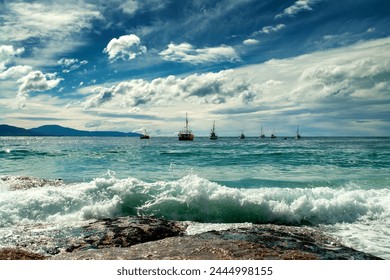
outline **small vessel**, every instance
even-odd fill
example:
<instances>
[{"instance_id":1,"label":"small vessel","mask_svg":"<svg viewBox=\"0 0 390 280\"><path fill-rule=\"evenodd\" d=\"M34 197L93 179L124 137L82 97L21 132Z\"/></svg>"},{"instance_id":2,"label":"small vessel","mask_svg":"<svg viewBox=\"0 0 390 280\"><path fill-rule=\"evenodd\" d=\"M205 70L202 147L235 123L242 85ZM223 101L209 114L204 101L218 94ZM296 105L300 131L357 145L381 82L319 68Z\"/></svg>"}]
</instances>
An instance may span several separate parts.
<instances>
[{"instance_id":1,"label":"small vessel","mask_svg":"<svg viewBox=\"0 0 390 280\"><path fill-rule=\"evenodd\" d=\"M210 133L209 139L212 140L217 140L218 138L218 137L215 132L215 122L214 120L213 126Z\"/></svg>"},{"instance_id":2,"label":"small vessel","mask_svg":"<svg viewBox=\"0 0 390 280\"><path fill-rule=\"evenodd\" d=\"M295 139L298 139L296 140L301 139L301 136L299 132L299 125L297 128Z\"/></svg>"},{"instance_id":3,"label":"small vessel","mask_svg":"<svg viewBox=\"0 0 390 280\"><path fill-rule=\"evenodd\" d=\"M245 139L245 134L244 136L243 130L239 137L239 139Z\"/></svg>"},{"instance_id":4,"label":"small vessel","mask_svg":"<svg viewBox=\"0 0 390 280\"><path fill-rule=\"evenodd\" d=\"M189 128L187 114L186 112L186 123L184 129L179 131L178 136L179 141L192 141L194 139L194 135Z\"/></svg>"},{"instance_id":5,"label":"small vessel","mask_svg":"<svg viewBox=\"0 0 390 280\"><path fill-rule=\"evenodd\" d=\"M150 137L147 133L145 128L140 136L140 139L150 139Z\"/></svg>"},{"instance_id":6,"label":"small vessel","mask_svg":"<svg viewBox=\"0 0 390 280\"><path fill-rule=\"evenodd\" d=\"M261 130L259 138L265 138L265 135L264 135L262 126L261 125Z\"/></svg>"},{"instance_id":7,"label":"small vessel","mask_svg":"<svg viewBox=\"0 0 390 280\"><path fill-rule=\"evenodd\" d=\"M271 134L270 138L277 138L276 134L275 133L275 129L273 129L273 133Z\"/></svg>"}]
</instances>

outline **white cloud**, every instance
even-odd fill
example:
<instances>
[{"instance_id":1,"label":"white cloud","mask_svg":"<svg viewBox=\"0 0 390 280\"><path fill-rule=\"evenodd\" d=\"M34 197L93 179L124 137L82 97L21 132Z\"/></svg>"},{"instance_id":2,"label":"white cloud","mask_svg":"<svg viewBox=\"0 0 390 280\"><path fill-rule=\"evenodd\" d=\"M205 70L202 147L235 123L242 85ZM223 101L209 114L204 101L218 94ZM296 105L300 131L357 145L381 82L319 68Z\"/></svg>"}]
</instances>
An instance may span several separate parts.
<instances>
[{"instance_id":1,"label":"white cloud","mask_svg":"<svg viewBox=\"0 0 390 280\"><path fill-rule=\"evenodd\" d=\"M9 68L5 71L2 73L0 73L0 79L17 79L21 77L26 75L32 71L32 67L27 65L18 65Z\"/></svg>"},{"instance_id":2,"label":"white cloud","mask_svg":"<svg viewBox=\"0 0 390 280\"><path fill-rule=\"evenodd\" d=\"M248 45L256 45L260 43L260 41L255 39L247 39L243 41L243 44Z\"/></svg>"},{"instance_id":3,"label":"white cloud","mask_svg":"<svg viewBox=\"0 0 390 280\"><path fill-rule=\"evenodd\" d=\"M23 95L29 93L27 92L36 91L46 91L54 88L59 84L62 79L61 78L57 78L55 75L50 73L44 74L40 71L33 71L21 78L16 82L20 84L19 89L19 95Z\"/></svg>"},{"instance_id":4,"label":"white cloud","mask_svg":"<svg viewBox=\"0 0 390 280\"><path fill-rule=\"evenodd\" d=\"M308 10L311 11L312 9L312 7L311 7L314 3L318 1L319 0L298 0L292 5L287 8L281 13L275 16L275 18L280 18L286 16L293 16L302 11Z\"/></svg>"},{"instance_id":5,"label":"white cloud","mask_svg":"<svg viewBox=\"0 0 390 280\"><path fill-rule=\"evenodd\" d=\"M24 48L20 48L16 49L11 45L1 45L0 48L0 71L4 71L2 70L6 69L6 65L10 63L13 59L14 57L23 53L24 52Z\"/></svg>"},{"instance_id":6,"label":"white cloud","mask_svg":"<svg viewBox=\"0 0 390 280\"><path fill-rule=\"evenodd\" d=\"M92 90L92 96L87 99L84 104L85 108L91 108L98 107L107 103L112 102L117 106L123 108L132 108L144 105L146 106L154 104L167 105L175 103L177 104L185 100L193 99L200 103L223 103L226 98L234 96L233 94L247 92L247 85L240 81L238 82L231 78L232 70L215 73L195 74L182 78L178 78L174 76L169 76L166 78L158 78L149 82L141 79L125 81L111 87L97 87Z\"/></svg>"},{"instance_id":7,"label":"white cloud","mask_svg":"<svg viewBox=\"0 0 390 280\"><path fill-rule=\"evenodd\" d=\"M143 1L135 0L96 0L92 1L97 4L95 5L101 10L103 14L111 12L112 10L119 11L123 12L127 16L132 16L141 11L152 11L159 10L163 8L167 5L169 5L169 2L158 0L141 0ZM119 18L116 20L120 20Z\"/></svg>"},{"instance_id":8,"label":"white cloud","mask_svg":"<svg viewBox=\"0 0 390 280\"><path fill-rule=\"evenodd\" d=\"M63 38L72 33L77 33L84 29L92 29L91 21L97 18L101 18L101 14L97 11L95 6L81 1L70 1L52 1L44 3L30 2L23 2L7 3L7 9L8 13L3 16L4 22L3 30L13 31L5 35L7 40L14 41L22 41L31 38Z\"/></svg>"},{"instance_id":9,"label":"white cloud","mask_svg":"<svg viewBox=\"0 0 390 280\"><path fill-rule=\"evenodd\" d=\"M278 25L270 26L266 26L264 27L259 31L255 33L260 33L267 34L279 31L285 28L286 27L285 24L279 24Z\"/></svg>"},{"instance_id":10,"label":"white cloud","mask_svg":"<svg viewBox=\"0 0 390 280\"><path fill-rule=\"evenodd\" d=\"M78 59L73 59L63 58L61 59L56 63L64 67L69 67L74 64L78 62Z\"/></svg>"},{"instance_id":11,"label":"white cloud","mask_svg":"<svg viewBox=\"0 0 390 280\"><path fill-rule=\"evenodd\" d=\"M136 0L127 0L125 1L121 1L120 5L119 6L122 11L127 14L132 15L138 10L139 6L138 1Z\"/></svg>"},{"instance_id":12,"label":"white cloud","mask_svg":"<svg viewBox=\"0 0 390 280\"><path fill-rule=\"evenodd\" d=\"M114 91L115 87L109 88L98 87L93 90L94 95L90 98L84 103L84 107L87 109L91 108L98 107L102 104L103 104L109 101L115 96L115 92Z\"/></svg>"},{"instance_id":13,"label":"white cloud","mask_svg":"<svg viewBox=\"0 0 390 280\"><path fill-rule=\"evenodd\" d=\"M147 48L145 46L141 45L141 41L139 37L133 34L125 35L118 38L114 38L109 42L107 46L103 51L108 54L110 61L114 61L118 59L129 60L135 59L139 55L143 54L147 52Z\"/></svg>"},{"instance_id":14,"label":"white cloud","mask_svg":"<svg viewBox=\"0 0 390 280\"><path fill-rule=\"evenodd\" d=\"M350 130L362 131L362 119L367 127L374 122L381 124L388 113L390 84L390 39L383 39L359 44L352 46L280 60L271 60L266 63L213 73L195 74L184 77L170 76L149 81L140 79L124 81L110 87L97 87L84 102L84 107L92 110L99 106L99 112L132 112L136 108L141 115L150 110L164 116L180 117L184 110L191 110L191 115L200 119L227 118L231 121L225 125L219 124L220 129L240 131L239 126L244 120L250 126L258 126L259 121L280 126L293 126L301 124L307 127L320 127L326 125L328 129L338 130L341 123ZM282 134L282 129L277 130Z\"/></svg>"},{"instance_id":15,"label":"white cloud","mask_svg":"<svg viewBox=\"0 0 390 280\"><path fill-rule=\"evenodd\" d=\"M72 58L71 59L67 58L63 58L58 61L57 60L57 64L62 66L63 70L61 71L64 73L68 73L75 70L80 68L83 65L89 64L87 60L78 61L80 60Z\"/></svg>"},{"instance_id":16,"label":"white cloud","mask_svg":"<svg viewBox=\"0 0 390 280\"><path fill-rule=\"evenodd\" d=\"M9 42L23 42L28 40L34 41L37 47L32 49L30 56L32 59L30 65L41 66L56 62L55 58L60 54L68 52L79 46L86 44L86 39L81 35L86 31L90 31L93 27L93 21L98 20L102 20L103 18L96 5L77 0L70 0L68 1L46 1L42 2L34 1L8 1L5 5L6 13L0 13L0 20L2 23L0 26L0 32L2 35L2 40Z\"/></svg>"},{"instance_id":17,"label":"white cloud","mask_svg":"<svg viewBox=\"0 0 390 280\"><path fill-rule=\"evenodd\" d=\"M207 63L229 61L231 62L239 60L239 57L233 48L229 46L210 47L208 48L198 49L194 48L191 44L187 43L182 43L178 45L172 43L168 45L166 50L160 52L159 54L164 60L184 63L197 64L202 64Z\"/></svg>"}]
</instances>

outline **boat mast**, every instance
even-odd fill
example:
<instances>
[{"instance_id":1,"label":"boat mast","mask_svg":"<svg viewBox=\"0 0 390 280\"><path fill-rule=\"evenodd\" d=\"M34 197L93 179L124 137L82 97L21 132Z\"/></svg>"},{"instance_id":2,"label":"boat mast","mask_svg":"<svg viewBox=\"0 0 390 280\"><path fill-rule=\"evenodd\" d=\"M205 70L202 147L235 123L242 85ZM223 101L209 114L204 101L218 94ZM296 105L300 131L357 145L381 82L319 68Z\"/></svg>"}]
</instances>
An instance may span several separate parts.
<instances>
[{"instance_id":1,"label":"boat mast","mask_svg":"<svg viewBox=\"0 0 390 280\"><path fill-rule=\"evenodd\" d=\"M263 127L261 126L260 138L264 138L265 136L263 131Z\"/></svg>"},{"instance_id":2,"label":"boat mast","mask_svg":"<svg viewBox=\"0 0 390 280\"><path fill-rule=\"evenodd\" d=\"M190 130L188 128L188 123L187 112L186 115L186 127L185 125L186 131Z\"/></svg>"},{"instance_id":3,"label":"boat mast","mask_svg":"<svg viewBox=\"0 0 390 280\"><path fill-rule=\"evenodd\" d=\"M299 126L297 126L296 137L294 138L299 139L301 138L299 131Z\"/></svg>"}]
</instances>

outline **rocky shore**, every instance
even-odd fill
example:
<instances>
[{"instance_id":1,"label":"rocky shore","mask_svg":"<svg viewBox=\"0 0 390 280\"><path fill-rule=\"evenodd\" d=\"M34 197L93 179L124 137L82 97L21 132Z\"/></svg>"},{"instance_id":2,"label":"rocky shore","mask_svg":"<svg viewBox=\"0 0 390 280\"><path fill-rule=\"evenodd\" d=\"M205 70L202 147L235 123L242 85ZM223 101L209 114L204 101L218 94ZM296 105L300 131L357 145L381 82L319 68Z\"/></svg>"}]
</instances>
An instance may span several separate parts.
<instances>
[{"instance_id":1,"label":"rocky shore","mask_svg":"<svg viewBox=\"0 0 390 280\"><path fill-rule=\"evenodd\" d=\"M93 222L80 229L80 239L72 240L44 255L27 251L23 248L0 248L0 259L44 259L67 260L109 260L130 259L139 260L143 259L158 260L227 260L272 259L295 260L322 260L326 259L339 260L353 259L360 260L373 260L381 258L343 246L337 239L327 236L315 228L278 225L253 225L249 227L205 232L194 235L186 235L187 224L183 222L173 221L149 217L130 216Z\"/></svg>"}]
</instances>

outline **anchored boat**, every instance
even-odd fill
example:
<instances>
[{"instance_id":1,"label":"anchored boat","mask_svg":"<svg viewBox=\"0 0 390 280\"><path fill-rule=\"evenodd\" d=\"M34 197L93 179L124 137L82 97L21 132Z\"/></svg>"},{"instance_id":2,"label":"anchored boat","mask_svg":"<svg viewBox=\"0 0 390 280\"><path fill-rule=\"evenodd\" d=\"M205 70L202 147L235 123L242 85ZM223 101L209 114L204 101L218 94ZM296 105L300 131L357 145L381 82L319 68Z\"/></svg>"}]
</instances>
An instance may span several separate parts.
<instances>
[{"instance_id":1,"label":"anchored boat","mask_svg":"<svg viewBox=\"0 0 390 280\"><path fill-rule=\"evenodd\" d=\"M264 135L262 126L261 125L261 130L259 138L265 138L265 135Z\"/></svg>"},{"instance_id":2,"label":"anchored boat","mask_svg":"<svg viewBox=\"0 0 390 280\"><path fill-rule=\"evenodd\" d=\"M213 126L210 133L209 139L212 140L217 140L218 138L218 137L215 132L215 120L213 123Z\"/></svg>"},{"instance_id":3,"label":"anchored boat","mask_svg":"<svg viewBox=\"0 0 390 280\"><path fill-rule=\"evenodd\" d=\"M296 138L297 140L302 138L301 137L301 136L299 132L299 125L297 128L295 140Z\"/></svg>"},{"instance_id":4,"label":"anchored boat","mask_svg":"<svg viewBox=\"0 0 390 280\"><path fill-rule=\"evenodd\" d=\"M186 123L184 129L179 131L178 136L179 141L192 141L194 139L194 135L189 128L187 114L186 112Z\"/></svg>"},{"instance_id":5,"label":"anchored boat","mask_svg":"<svg viewBox=\"0 0 390 280\"><path fill-rule=\"evenodd\" d=\"M150 137L147 133L145 128L140 136L140 139L150 139Z\"/></svg>"}]
</instances>

